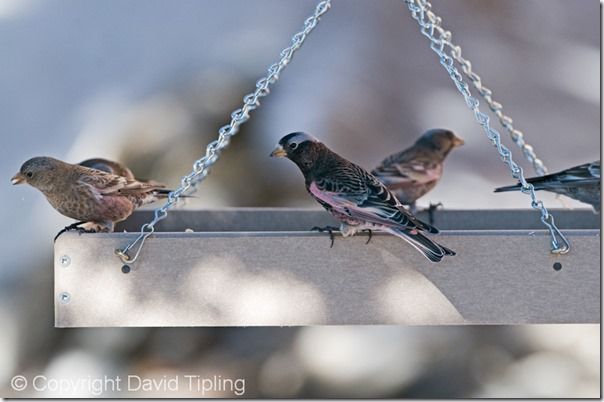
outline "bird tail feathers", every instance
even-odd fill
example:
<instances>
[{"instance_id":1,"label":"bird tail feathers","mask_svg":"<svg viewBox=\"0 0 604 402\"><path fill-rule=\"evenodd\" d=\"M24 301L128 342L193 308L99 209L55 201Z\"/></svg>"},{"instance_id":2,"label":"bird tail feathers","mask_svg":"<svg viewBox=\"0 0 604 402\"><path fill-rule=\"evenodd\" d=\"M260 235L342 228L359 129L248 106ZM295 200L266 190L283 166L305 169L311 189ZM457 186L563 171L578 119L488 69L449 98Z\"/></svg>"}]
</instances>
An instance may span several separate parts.
<instances>
[{"instance_id":1,"label":"bird tail feathers","mask_svg":"<svg viewBox=\"0 0 604 402\"><path fill-rule=\"evenodd\" d=\"M521 189L521 186L518 184L515 185L507 186L497 188L493 191L496 193L503 192L516 191Z\"/></svg>"},{"instance_id":2,"label":"bird tail feathers","mask_svg":"<svg viewBox=\"0 0 604 402\"><path fill-rule=\"evenodd\" d=\"M159 198L167 198L170 193L175 190L167 189L157 189L153 191L157 196ZM189 195L181 195L180 198L196 198L195 196Z\"/></svg>"},{"instance_id":3,"label":"bird tail feathers","mask_svg":"<svg viewBox=\"0 0 604 402\"><path fill-rule=\"evenodd\" d=\"M408 242L428 259L433 262L440 262L446 255L453 256L457 254L454 251L430 239L417 230L403 230L391 228L389 231L393 234L400 237Z\"/></svg>"},{"instance_id":4,"label":"bird tail feathers","mask_svg":"<svg viewBox=\"0 0 604 402\"><path fill-rule=\"evenodd\" d=\"M542 181L537 180L542 178L539 177L532 178L526 179L527 183L532 184L535 191L536 190L546 190L550 189L554 190L561 183ZM522 189L521 183L517 183L519 184L496 188L494 191L496 193L503 192L518 191Z\"/></svg>"}]
</instances>

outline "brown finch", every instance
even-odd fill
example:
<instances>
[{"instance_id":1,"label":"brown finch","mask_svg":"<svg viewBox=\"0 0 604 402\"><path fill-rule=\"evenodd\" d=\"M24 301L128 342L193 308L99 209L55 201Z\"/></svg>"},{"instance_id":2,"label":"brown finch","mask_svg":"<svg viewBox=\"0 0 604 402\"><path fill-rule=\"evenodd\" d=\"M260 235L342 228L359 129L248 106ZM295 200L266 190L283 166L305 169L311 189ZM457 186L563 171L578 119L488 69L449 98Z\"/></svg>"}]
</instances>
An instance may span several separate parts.
<instances>
[{"instance_id":1,"label":"brown finch","mask_svg":"<svg viewBox=\"0 0 604 402\"><path fill-rule=\"evenodd\" d=\"M464 144L463 140L447 129L433 129L426 132L417 140L413 146L386 158L371 173L377 177L390 191L394 193L401 203L409 206L411 210L415 211L415 201L434 188L442 176L444 160L452 149Z\"/></svg>"},{"instance_id":2,"label":"brown finch","mask_svg":"<svg viewBox=\"0 0 604 402\"><path fill-rule=\"evenodd\" d=\"M123 170L113 170L117 173L126 174L125 176L83 166L71 164L49 157L34 157L23 164L20 170L11 180L13 185L26 183L41 191L46 197L49 203L60 213L79 222L67 228L76 229L81 224L85 224L86 231L103 232L113 232L114 224L128 218L136 208L166 197L169 191L164 189L164 185L153 182L142 182L135 179L129 169L122 167Z\"/></svg>"}]
</instances>

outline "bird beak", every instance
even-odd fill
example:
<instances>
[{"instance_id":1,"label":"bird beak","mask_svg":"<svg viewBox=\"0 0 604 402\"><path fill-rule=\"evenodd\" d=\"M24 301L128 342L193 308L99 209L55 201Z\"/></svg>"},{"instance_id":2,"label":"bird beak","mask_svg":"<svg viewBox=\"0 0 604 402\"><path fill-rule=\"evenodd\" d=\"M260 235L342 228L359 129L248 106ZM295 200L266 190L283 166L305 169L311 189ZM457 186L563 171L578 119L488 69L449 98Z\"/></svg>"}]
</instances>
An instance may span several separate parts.
<instances>
[{"instance_id":1,"label":"bird beak","mask_svg":"<svg viewBox=\"0 0 604 402\"><path fill-rule=\"evenodd\" d=\"M14 185L20 184L26 181L25 180L24 176L20 173L18 173L11 178L11 183Z\"/></svg>"},{"instance_id":2,"label":"bird beak","mask_svg":"<svg viewBox=\"0 0 604 402\"><path fill-rule=\"evenodd\" d=\"M465 144L465 141L462 139L458 137L455 137L453 141L454 148Z\"/></svg>"},{"instance_id":3,"label":"bird beak","mask_svg":"<svg viewBox=\"0 0 604 402\"><path fill-rule=\"evenodd\" d=\"M286 157L287 155L286 151L285 151L281 145L277 145L277 147L271 152L270 156L273 157Z\"/></svg>"}]
</instances>

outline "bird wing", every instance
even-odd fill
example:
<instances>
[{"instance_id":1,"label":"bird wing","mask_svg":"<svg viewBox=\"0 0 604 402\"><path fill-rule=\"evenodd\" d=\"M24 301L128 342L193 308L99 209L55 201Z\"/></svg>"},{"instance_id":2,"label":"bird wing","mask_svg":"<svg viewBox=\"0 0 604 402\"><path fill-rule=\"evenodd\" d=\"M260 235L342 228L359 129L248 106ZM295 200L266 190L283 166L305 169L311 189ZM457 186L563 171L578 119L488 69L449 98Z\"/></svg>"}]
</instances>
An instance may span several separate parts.
<instances>
[{"instance_id":1,"label":"bird wing","mask_svg":"<svg viewBox=\"0 0 604 402\"><path fill-rule=\"evenodd\" d=\"M600 182L600 162L595 162L593 163L587 163L564 170L560 172L540 177L535 177L526 180L530 183L548 186L563 186L570 185L574 186L589 185Z\"/></svg>"},{"instance_id":2,"label":"bird wing","mask_svg":"<svg viewBox=\"0 0 604 402\"><path fill-rule=\"evenodd\" d=\"M122 189L127 185L128 181L125 177L115 175L106 173L96 172L89 174L82 174L78 181L83 184L92 187L99 195L105 195L114 193Z\"/></svg>"},{"instance_id":3,"label":"bird wing","mask_svg":"<svg viewBox=\"0 0 604 402\"><path fill-rule=\"evenodd\" d=\"M93 169L81 168L83 171L79 178L79 182L92 188L94 193L100 195L138 195L150 192L164 187L164 185L145 183L134 180L130 180L124 177L107 173Z\"/></svg>"},{"instance_id":4,"label":"bird wing","mask_svg":"<svg viewBox=\"0 0 604 402\"><path fill-rule=\"evenodd\" d=\"M354 220L359 220L389 227L426 230L433 233L438 233L437 229L419 220L409 213L383 184L375 177L356 165L351 164L342 168L334 169L328 174L310 183L309 191L320 203L329 205L336 212L349 217Z\"/></svg>"},{"instance_id":5,"label":"bird wing","mask_svg":"<svg viewBox=\"0 0 604 402\"><path fill-rule=\"evenodd\" d=\"M601 178L600 177L600 161L597 161L590 164L589 163L588 170L593 177Z\"/></svg>"},{"instance_id":6,"label":"bird wing","mask_svg":"<svg viewBox=\"0 0 604 402\"><path fill-rule=\"evenodd\" d=\"M442 171L442 164L427 157L414 156L407 152L402 153L404 154L399 154L397 158L390 157L386 159L377 167L371 173L383 180L387 185L396 184L402 185L408 183L413 183L424 184L436 181L441 177Z\"/></svg>"},{"instance_id":7,"label":"bird wing","mask_svg":"<svg viewBox=\"0 0 604 402\"><path fill-rule=\"evenodd\" d=\"M573 187L587 187L600 184L600 161L595 162L588 163L577 166L555 173L543 176L540 176L527 179L527 182L532 184L538 190L545 189L543 190ZM496 188L495 192L500 192L516 190L520 188L520 184L516 185Z\"/></svg>"},{"instance_id":8,"label":"bird wing","mask_svg":"<svg viewBox=\"0 0 604 402\"><path fill-rule=\"evenodd\" d=\"M91 168L103 171L107 173L125 177L130 180L136 180L131 170L127 167L117 162L101 158L91 158L93 159L88 159L79 163L80 166Z\"/></svg>"},{"instance_id":9,"label":"bird wing","mask_svg":"<svg viewBox=\"0 0 604 402\"><path fill-rule=\"evenodd\" d=\"M583 183L587 184L592 183L599 182L600 178L600 161L588 163L567 169L558 173L542 177L545 181L558 181L561 183ZM539 178L535 178L536 181Z\"/></svg>"}]
</instances>

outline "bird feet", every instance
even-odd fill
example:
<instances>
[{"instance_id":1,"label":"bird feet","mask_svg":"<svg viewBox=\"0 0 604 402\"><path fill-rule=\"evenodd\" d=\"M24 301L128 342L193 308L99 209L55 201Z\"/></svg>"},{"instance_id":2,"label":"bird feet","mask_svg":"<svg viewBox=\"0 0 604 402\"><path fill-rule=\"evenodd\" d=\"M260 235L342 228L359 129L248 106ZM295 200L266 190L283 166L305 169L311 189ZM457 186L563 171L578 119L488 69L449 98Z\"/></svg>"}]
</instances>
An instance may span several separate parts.
<instances>
[{"instance_id":1,"label":"bird feet","mask_svg":"<svg viewBox=\"0 0 604 402\"><path fill-rule=\"evenodd\" d=\"M319 233L328 232L331 242L330 248L332 248L334 244L334 240L335 238L333 232L339 230L339 228L331 226L320 227L316 226L312 228L309 230L314 231L318 231Z\"/></svg>"},{"instance_id":2,"label":"bird feet","mask_svg":"<svg viewBox=\"0 0 604 402\"><path fill-rule=\"evenodd\" d=\"M87 230L80 227L78 226L87 222L85 221L79 221L67 226L58 232L53 241L56 241L59 236L68 231L74 230L78 230L79 233L89 232Z\"/></svg>"},{"instance_id":3,"label":"bird feet","mask_svg":"<svg viewBox=\"0 0 604 402\"><path fill-rule=\"evenodd\" d=\"M434 223L434 212L440 207L444 207L444 205L440 202L439 202L435 204L431 203L430 202L429 207L424 210L425 211L428 213L429 222L432 226Z\"/></svg>"},{"instance_id":4,"label":"bird feet","mask_svg":"<svg viewBox=\"0 0 604 402\"><path fill-rule=\"evenodd\" d=\"M369 244L372 238L373 231L370 229L364 229L360 232L367 232L368 234L368 238L366 242L365 243L366 245Z\"/></svg>"},{"instance_id":5,"label":"bird feet","mask_svg":"<svg viewBox=\"0 0 604 402\"><path fill-rule=\"evenodd\" d=\"M94 229L86 229L81 227L77 227L76 229L80 235L84 233L99 233Z\"/></svg>"}]
</instances>

